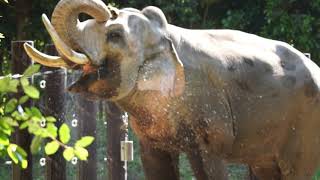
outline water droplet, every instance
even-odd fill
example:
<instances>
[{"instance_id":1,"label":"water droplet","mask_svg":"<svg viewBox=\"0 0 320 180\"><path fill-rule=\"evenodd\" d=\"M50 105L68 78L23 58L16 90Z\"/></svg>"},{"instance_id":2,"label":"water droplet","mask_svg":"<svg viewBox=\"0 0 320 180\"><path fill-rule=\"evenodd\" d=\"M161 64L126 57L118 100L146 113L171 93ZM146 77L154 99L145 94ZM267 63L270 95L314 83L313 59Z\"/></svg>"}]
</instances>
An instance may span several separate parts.
<instances>
[{"instance_id":1,"label":"water droplet","mask_svg":"<svg viewBox=\"0 0 320 180\"><path fill-rule=\"evenodd\" d=\"M97 79L100 80L101 79L100 75L100 71L98 69L97 74Z\"/></svg>"},{"instance_id":2,"label":"water droplet","mask_svg":"<svg viewBox=\"0 0 320 180\"><path fill-rule=\"evenodd\" d=\"M23 115L24 113L24 111L21 105L18 105L17 109L18 107L18 112Z\"/></svg>"}]
</instances>

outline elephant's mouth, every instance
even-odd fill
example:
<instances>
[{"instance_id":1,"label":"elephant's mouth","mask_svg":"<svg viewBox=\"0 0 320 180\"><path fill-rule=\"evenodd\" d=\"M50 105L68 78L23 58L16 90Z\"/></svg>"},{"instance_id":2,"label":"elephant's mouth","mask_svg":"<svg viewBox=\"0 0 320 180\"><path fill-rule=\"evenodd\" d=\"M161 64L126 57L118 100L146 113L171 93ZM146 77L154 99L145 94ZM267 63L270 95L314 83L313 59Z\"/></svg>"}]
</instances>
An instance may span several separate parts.
<instances>
[{"instance_id":1,"label":"elephant's mouth","mask_svg":"<svg viewBox=\"0 0 320 180\"><path fill-rule=\"evenodd\" d=\"M120 65L115 61L111 60L105 61L108 62L98 67L91 65L91 59L87 54L78 52L84 49L85 43L83 40L83 29L79 27L84 27L91 20L87 20L82 23L79 19L79 14L85 13L91 16L96 23L105 23L110 19L118 18L119 10L113 7L104 5L103 1L81 0L61 0L57 5L52 15L52 24L44 13L42 17L42 20L47 30L51 37L58 52L59 56L52 56L43 53L26 43L24 47L29 57L35 61L45 66L52 67L61 67L69 69L79 69L83 71L83 73L78 81L72 84L68 89L72 92L81 93L89 96L93 96L101 98L108 98L117 95L121 80L120 75Z\"/></svg>"},{"instance_id":2,"label":"elephant's mouth","mask_svg":"<svg viewBox=\"0 0 320 180\"><path fill-rule=\"evenodd\" d=\"M77 80L68 87L68 91L75 93L80 94L90 99L96 100L97 99L109 99L118 95L118 89L120 86L121 81L120 74L120 67L116 60L105 59L100 66L91 65L89 64L82 66L82 73L79 79Z\"/></svg>"}]
</instances>

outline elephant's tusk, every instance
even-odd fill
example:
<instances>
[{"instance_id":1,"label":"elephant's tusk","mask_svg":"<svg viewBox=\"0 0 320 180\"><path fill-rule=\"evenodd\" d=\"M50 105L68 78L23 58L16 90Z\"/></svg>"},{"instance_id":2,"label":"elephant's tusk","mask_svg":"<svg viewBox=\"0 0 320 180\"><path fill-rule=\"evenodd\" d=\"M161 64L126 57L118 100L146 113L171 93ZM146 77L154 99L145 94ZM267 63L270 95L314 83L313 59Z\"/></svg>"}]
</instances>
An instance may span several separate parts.
<instances>
[{"instance_id":1,"label":"elephant's tusk","mask_svg":"<svg viewBox=\"0 0 320 180\"><path fill-rule=\"evenodd\" d=\"M69 68L68 64L60 57L56 56L52 56L42 53L27 43L24 43L24 48L29 57L33 60L43 65L50 67L62 67Z\"/></svg>"},{"instance_id":2,"label":"elephant's tusk","mask_svg":"<svg viewBox=\"0 0 320 180\"><path fill-rule=\"evenodd\" d=\"M63 42L50 22L48 18L44 13L42 16L42 20L53 41L58 51L59 52L69 60L77 64L86 64L90 62L88 57L85 55L81 53L76 52L73 50Z\"/></svg>"}]
</instances>

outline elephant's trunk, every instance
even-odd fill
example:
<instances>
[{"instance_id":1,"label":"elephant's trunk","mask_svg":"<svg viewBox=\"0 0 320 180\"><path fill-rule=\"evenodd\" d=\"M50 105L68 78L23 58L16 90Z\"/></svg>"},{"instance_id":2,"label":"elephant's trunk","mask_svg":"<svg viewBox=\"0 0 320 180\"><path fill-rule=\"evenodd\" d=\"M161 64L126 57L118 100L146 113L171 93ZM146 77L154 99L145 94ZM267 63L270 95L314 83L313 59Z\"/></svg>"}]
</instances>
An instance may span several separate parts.
<instances>
[{"instance_id":1,"label":"elephant's trunk","mask_svg":"<svg viewBox=\"0 0 320 180\"><path fill-rule=\"evenodd\" d=\"M110 17L114 18L117 16L117 12L115 8L108 7L100 0L61 0L57 5L53 13L52 18L52 25L48 19L44 14L42 18L44 24L52 39L58 51L62 58L55 56L49 56L41 53L29 45L25 43L25 48L29 56L34 60L39 63L47 66L56 67L62 67L71 68L70 63L64 61L64 58L76 64L87 64L90 62L88 57L84 54L76 52L74 50L82 50L81 47L83 47L83 42L81 32L81 23L78 18L80 13L85 13L93 17L98 22L106 22Z\"/></svg>"},{"instance_id":2,"label":"elephant's trunk","mask_svg":"<svg viewBox=\"0 0 320 180\"><path fill-rule=\"evenodd\" d=\"M106 5L100 0L61 0L56 6L52 15L52 23L58 34L61 38L67 45L73 49L77 49L77 50L81 49L81 36L79 28L81 22L77 19L80 13L85 13L93 17L98 22L105 22L110 18L111 14Z\"/></svg>"}]
</instances>

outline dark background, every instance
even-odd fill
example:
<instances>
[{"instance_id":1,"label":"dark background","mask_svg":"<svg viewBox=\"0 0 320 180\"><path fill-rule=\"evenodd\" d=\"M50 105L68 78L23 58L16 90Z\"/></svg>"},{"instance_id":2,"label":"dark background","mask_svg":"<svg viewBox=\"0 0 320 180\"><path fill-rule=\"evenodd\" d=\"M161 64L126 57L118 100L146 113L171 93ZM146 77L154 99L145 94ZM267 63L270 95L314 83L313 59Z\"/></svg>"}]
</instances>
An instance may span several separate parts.
<instances>
[{"instance_id":1,"label":"dark background","mask_svg":"<svg viewBox=\"0 0 320 180\"><path fill-rule=\"evenodd\" d=\"M311 53L312 58L315 62L320 63L320 0L112 0L108 1L104 0L106 4L111 4L120 8L127 7L132 7L140 9L146 6L151 5L160 7L166 15L169 22L176 25L187 28L227 29L236 29L255 34L265 37L284 41L294 45L294 47L305 53ZM0 76L9 73L10 60L10 42L13 40L34 40L36 47L42 50L44 45L50 42L49 36L41 22L41 14L45 13L50 16L58 0L8 0L8 4L4 0L0 0L0 32L6 37L0 41L0 70Z\"/></svg>"}]
</instances>

